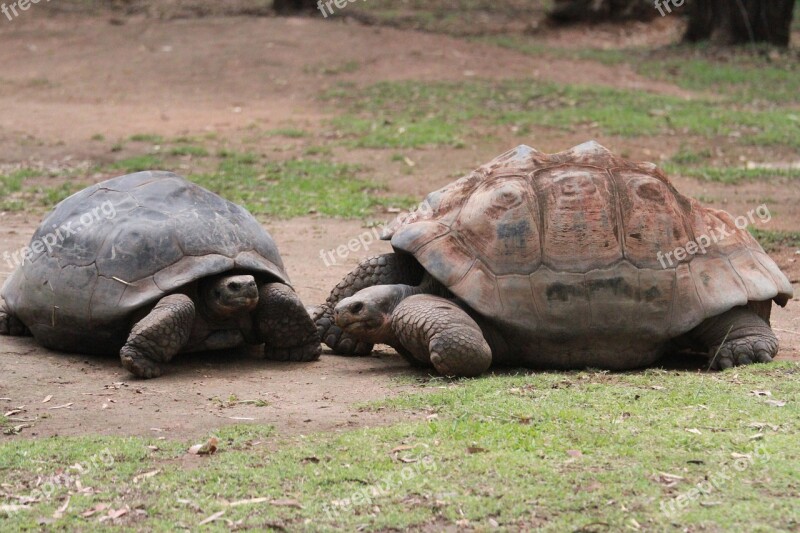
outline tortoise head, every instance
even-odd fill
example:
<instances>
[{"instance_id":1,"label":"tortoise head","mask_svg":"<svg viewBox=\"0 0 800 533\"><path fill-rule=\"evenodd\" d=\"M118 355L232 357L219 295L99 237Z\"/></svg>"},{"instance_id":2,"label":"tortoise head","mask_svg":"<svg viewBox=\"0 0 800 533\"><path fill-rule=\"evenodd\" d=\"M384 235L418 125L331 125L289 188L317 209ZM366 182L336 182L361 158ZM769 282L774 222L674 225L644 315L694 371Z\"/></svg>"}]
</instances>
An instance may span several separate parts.
<instances>
[{"instance_id":1,"label":"tortoise head","mask_svg":"<svg viewBox=\"0 0 800 533\"><path fill-rule=\"evenodd\" d=\"M200 282L200 297L203 303L211 312L220 317L229 317L238 313L251 311L257 306L259 298L258 286L253 276L249 275L225 275L208 278Z\"/></svg>"},{"instance_id":2,"label":"tortoise head","mask_svg":"<svg viewBox=\"0 0 800 533\"><path fill-rule=\"evenodd\" d=\"M399 303L408 296L416 292L415 288L407 285L377 285L363 289L354 295L339 301L334 310L334 321L346 333L362 342L392 344L394 340L394 335L391 328L391 320L392 314Z\"/></svg>"}]
</instances>

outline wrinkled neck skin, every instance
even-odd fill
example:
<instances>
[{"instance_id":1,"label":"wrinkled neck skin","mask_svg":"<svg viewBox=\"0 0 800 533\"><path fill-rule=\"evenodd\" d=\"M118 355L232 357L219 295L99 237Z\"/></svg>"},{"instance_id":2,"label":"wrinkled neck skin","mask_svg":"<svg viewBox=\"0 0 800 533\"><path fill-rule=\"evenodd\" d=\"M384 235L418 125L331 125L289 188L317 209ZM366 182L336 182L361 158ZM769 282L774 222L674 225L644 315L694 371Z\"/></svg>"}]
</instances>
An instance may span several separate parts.
<instances>
[{"instance_id":1,"label":"wrinkled neck skin","mask_svg":"<svg viewBox=\"0 0 800 533\"><path fill-rule=\"evenodd\" d=\"M423 285L417 286L412 286L399 284L386 287L391 289L393 293L391 297L388 301L388 306L385 312L385 318L383 327L375 333L375 340L368 340L368 342L386 344L398 350L404 349L393 330L391 316L398 305L405 299L414 295L427 293Z\"/></svg>"}]
</instances>

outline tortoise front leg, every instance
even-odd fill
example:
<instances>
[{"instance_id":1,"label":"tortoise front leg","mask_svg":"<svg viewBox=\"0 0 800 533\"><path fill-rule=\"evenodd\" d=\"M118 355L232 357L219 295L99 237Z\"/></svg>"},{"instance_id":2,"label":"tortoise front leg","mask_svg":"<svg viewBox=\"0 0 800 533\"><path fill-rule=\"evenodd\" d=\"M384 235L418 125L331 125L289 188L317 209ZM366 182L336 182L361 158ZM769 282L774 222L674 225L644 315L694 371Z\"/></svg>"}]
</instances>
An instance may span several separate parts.
<instances>
[{"instance_id":1,"label":"tortoise front leg","mask_svg":"<svg viewBox=\"0 0 800 533\"><path fill-rule=\"evenodd\" d=\"M30 330L15 316L8 309L4 301L0 301L0 335L19 336L30 336L31 334Z\"/></svg>"},{"instance_id":2,"label":"tortoise front leg","mask_svg":"<svg viewBox=\"0 0 800 533\"><path fill-rule=\"evenodd\" d=\"M175 294L163 297L149 314L134 325L125 344L119 353L123 366L136 376L142 378L153 378L161 375L161 368L157 363L170 361L187 343L190 337L195 317L195 305L188 296L181 294Z\"/></svg>"},{"instance_id":3,"label":"tortoise front leg","mask_svg":"<svg viewBox=\"0 0 800 533\"><path fill-rule=\"evenodd\" d=\"M265 344L265 355L267 359L283 361L312 361L318 359L321 353L320 342L315 325L296 293L287 285L280 283L268 283L259 288L259 304L255 311L254 323L257 335Z\"/></svg>"},{"instance_id":4,"label":"tortoise front leg","mask_svg":"<svg viewBox=\"0 0 800 533\"><path fill-rule=\"evenodd\" d=\"M355 294L364 288L376 285L390 285L394 284L417 285L421 280L423 271L412 257L400 254L391 253L366 258L338 284L334 288L325 303L314 310L312 317L317 327L319 338L337 354L361 356L370 354L374 345L360 341L346 334L335 324L333 310L340 301Z\"/></svg>"},{"instance_id":5,"label":"tortoise front leg","mask_svg":"<svg viewBox=\"0 0 800 533\"><path fill-rule=\"evenodd\" d=\"M477 323L465 311L449 300L434 295L413 295L405 299L397 306L392 315L391 321L393 333L404 349L411 353L416 359L425 362L430 361L439 373L448 376L470 377L479 375L488 369L492 361L492 351Z\"/></svg>"},{"instance_id":6,"label":"tortoise front leg","mask_svg":"<svg viewBox=\"0 0 800 533\"><path fill-rule=\"evenodd\" d=\"M779 346L777 338L765 320L748 307L737 307L715 317L707 319L688 334L690 338L704 346L708 351L711 362L711 368L721 370L735 366L754 363L768 363L777 354Z\"/></svg>"}]
</instances>

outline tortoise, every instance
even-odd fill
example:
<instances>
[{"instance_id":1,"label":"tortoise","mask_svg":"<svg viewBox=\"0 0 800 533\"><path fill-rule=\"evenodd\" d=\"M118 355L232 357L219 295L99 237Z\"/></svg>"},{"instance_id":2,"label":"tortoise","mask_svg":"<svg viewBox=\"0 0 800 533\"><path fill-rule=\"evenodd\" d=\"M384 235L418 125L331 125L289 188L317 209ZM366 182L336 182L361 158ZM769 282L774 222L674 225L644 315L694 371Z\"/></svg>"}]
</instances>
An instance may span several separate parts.
<instances>
[{"instance_id":1,"label":"tortoise","mask_svg":"<svg viewBox=\"0 0 800 533\"><path fill-rule=\"evenodd\" d=\"M653 365L668 349L707 352L715 369L773 359L779 344L769 325L772 301L783 307L792 296L792 285L739 220L680 194L655 164L626 161L592 140L561 153L545 154L523 144L432 194L416 209L400 216L385 228L382 238L389 241L395 252L366 259L333 289L326 303L313 314L321 339L337 353L354 356L369 353L376 342L390 345L411 361L434 366L442 375L477 376L496 363L555 369L596 368L619 370Z\"/></svg>"},{"instance_id":2,"label":"tortoise","mask_svg":"<svg viewBox=\"0 0 800 533\"><path fill-rule=\"evenodd\" d=\"M23 252L23 261L3 286L0 307L0 334L23 335L31 333L42 346L61 351L98 354L119 353L123 366L138 377L151 378L161 374L160 364L168 362L179 352L231 349L248 344L265 344L265 356L273 360L310 361L319 358L321 349L315 326L292 287L273 239L247 210L171 172L147 171L117 177L82 190L61 202L44 220Z\"/></svg>"}]
</instances>

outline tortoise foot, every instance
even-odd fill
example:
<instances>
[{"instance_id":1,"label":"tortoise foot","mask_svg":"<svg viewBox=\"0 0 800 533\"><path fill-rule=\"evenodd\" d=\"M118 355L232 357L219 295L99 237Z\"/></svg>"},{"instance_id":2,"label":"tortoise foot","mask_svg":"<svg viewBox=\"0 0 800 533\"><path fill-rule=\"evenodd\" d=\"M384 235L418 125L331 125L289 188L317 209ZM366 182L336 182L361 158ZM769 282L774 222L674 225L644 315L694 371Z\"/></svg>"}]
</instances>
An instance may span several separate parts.
<instances>
[{"instance_id":1,"label":"tortoise foot","mask_svg":"<svg viewBox=\"0 0 800 533\"><path fill-rule=\"evenodd\" d=\"M778 350L778 344L775 338L754 335L725 342L721 346L713 348L709 353L711 360L711 369L722 370L736 366L758 363L770 363Z\"/></svg>"}]
</instances>

